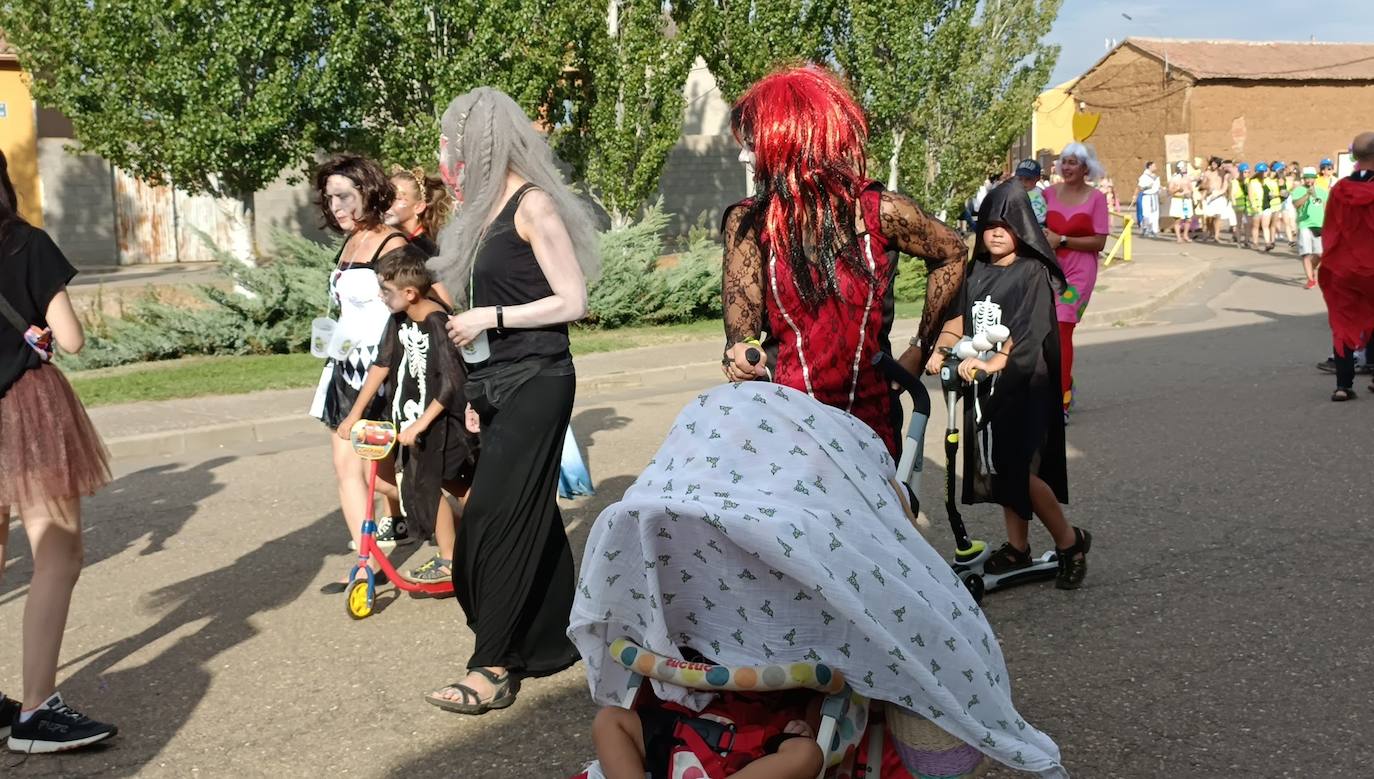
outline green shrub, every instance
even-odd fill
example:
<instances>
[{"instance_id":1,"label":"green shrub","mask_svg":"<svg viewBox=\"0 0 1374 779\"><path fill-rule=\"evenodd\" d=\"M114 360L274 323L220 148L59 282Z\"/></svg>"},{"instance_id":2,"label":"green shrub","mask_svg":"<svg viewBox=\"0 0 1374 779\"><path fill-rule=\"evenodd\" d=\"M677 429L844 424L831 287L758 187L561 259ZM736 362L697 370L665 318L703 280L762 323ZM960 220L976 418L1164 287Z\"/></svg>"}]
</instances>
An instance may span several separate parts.
<instances>
[{"instance_id":1,"label":"green shrub","mask_svg":"<svg viewBox=\"0 0 1374 779\"><path fill-rule=\"evenodd\" d=\"M602 275L589 291L587 326L610 328L641 324L666 324L687 322L719 316L721 312L721 248L707 230L694 228L689 234L686 247L672 262L662 263L664 251L663 231L669 219L660 201L647 209L641 220L624 228L607 231L601 235Z\"/></svg>"},{"instance_id":2,"label":"green shrub","mask_svg":"<svg viewBox=\"0 0 1374 779\"><path fill-rule=\"evenodd\" d=\"M894 284L894 295L896 302L907 303L921 302L925 299L927 276L924 262L915 258L902 255L899 260L898 274Z\"/></svg>"},{"instance_id":3,"label":"green shrub","mask_svg":"<svg viewBox=\"0 0 1374 779\"><path fill-rule=\"evenodd\" d=\"M214 285L198 285L196 291L202 305L191 307L167 304L151 292L131 305L121 319L109 319L96 315L88 323L88 344L81 354L62 360L64 365L77 370L196 355L273 354L307 351L311 321L326 311L328 277L333 265L334 249L291 234L275 234L276 256L252 267L224 254L219 254L221 272L234 288L231 292Z\"/></svg>"}]
</instances>

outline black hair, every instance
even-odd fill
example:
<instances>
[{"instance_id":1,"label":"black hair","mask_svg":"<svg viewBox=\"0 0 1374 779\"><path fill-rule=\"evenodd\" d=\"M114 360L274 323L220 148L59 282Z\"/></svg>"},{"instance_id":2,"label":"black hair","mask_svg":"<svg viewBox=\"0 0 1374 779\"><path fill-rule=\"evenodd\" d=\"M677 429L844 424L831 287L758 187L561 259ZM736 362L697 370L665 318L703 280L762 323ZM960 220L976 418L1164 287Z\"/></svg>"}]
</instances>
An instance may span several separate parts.
<instances>
[{"instance_id":1,"label":"black hair","mask_svg":"<svg viewBox=\"0 0 1374 779\"><path fill-rule=\"evenodd\" d=\"M8 163L4 153L0 151L0 244L8 237L11 226L27 223L19 214L19 205L16 193L8 171Z\"/></svg>"}]
</instances>

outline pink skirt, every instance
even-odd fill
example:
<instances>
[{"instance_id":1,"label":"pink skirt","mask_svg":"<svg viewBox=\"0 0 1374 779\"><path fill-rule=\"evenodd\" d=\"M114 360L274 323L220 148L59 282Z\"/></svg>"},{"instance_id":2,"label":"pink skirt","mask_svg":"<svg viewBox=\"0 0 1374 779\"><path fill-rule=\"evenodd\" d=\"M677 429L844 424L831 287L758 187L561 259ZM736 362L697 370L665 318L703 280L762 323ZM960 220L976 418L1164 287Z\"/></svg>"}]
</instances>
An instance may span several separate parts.
<instances>
[{"instance_id":1,"label":"pink skirt","mask_svg":"<svg viewBox=\"0 0 1374 779\"><path fill-rule=\"evenodd\" d=\"M60 370L48 363L23 374L0 399L0 497L0 506L34 505L48 500L90 495L111 480L107 451L81 403Z\"/></svg>"}]
</instances>

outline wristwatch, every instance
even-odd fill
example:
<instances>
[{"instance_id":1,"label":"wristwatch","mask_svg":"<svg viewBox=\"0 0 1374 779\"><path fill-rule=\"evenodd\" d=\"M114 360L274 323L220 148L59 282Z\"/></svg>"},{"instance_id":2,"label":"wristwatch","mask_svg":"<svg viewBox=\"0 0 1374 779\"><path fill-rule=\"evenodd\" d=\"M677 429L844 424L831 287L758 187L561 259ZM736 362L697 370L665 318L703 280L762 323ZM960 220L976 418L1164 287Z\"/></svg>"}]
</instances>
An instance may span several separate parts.
<instances>
[{"instance_id":1,"label":"wristwatch","mask_svg":"<svg viewBox=\"0 0 1374 779\"><path fill-rule=\"evenodd\" d=\"M1068 236L1061 236L1058 243L1058 248L1068 248Z\"/></svg>"},{"instance_id":2,"label":"wristwatch","mask_svg":"<svg viewBox=\"0 0 1374 779\"><path fill-rule=\"evenodd\" d=\"M909 347L918 349L921 348L923 344L922 339L919 334L912 337L909 341Z\"/></svg>"}]
</instances>

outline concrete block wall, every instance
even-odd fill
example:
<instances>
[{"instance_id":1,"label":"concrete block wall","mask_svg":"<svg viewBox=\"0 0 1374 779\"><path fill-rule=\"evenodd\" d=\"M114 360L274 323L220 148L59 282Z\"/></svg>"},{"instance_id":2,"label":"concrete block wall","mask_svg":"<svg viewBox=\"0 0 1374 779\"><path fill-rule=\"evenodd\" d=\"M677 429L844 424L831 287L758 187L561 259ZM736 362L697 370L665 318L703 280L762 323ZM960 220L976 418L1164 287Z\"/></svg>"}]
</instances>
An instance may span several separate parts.
<instances>
[{"instance_id":1,"label":"concrete block wall","mask_svg":"<svg viewBox=\"0 0 1374 779\"><path fill-rule=\"evenodd\" d=\"M254 206L256 210L255 238L258 251L265 256L270 256L274 247L271 235L278 230L327 243L338 239L335 234L323 228L314 190L306 176L295 176L298 180L293 183L289 172L284 172L273 182L254 196Z\"/></svg>"},{"instance_id":2,"label":"concrete block wall","mask_svg":"<svg viewBox=\"0 0 1374 779\"><path fill-rule=\"evenodd\" d=\"M64 148L73 141L65 138L39 137L38 142L38 167L45 229L77 268L107 267L119 264L115 230L115 212L111 166L105 159L96 155L73 153Z\"/></svg>"},{"instance_id":3,"label":"concrete block wall","mask_svg":"<svg viewBox=\"0 0 1374 779\"><path fill-rule=\"evenodd\" d=\"M682 138L671 153L660 180L659 192L663 195L664 209L673 216L667 229L670 235L683 235L702 218L713 231L718 230L724 207L746 197L747 175L745 166L738 160L739 148L730 135L689 135Z\"/></svg>"}]
</instances>

